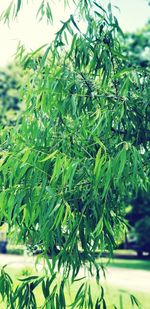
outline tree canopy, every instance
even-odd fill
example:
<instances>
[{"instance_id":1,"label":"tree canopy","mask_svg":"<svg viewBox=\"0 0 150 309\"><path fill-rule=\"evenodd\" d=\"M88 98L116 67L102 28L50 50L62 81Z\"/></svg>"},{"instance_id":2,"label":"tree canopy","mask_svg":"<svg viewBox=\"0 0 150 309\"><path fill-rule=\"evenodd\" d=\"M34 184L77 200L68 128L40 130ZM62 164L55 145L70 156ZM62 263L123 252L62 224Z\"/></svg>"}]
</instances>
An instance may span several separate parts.
<instances>
[{"instance_id":1,"label":"tree canopy","mask_svg":"<svg viewBox=\"0 0 150 309\"><path fill-rule=\"evenodd\" d=\"M7 125L14 125L19 113L23 110L23 103L20 102L19 91L22 78L21 73L21 68L20 70L14 65L10 65L5 69L1 69L0 72L0 125L3 127Z\"/></svg>"},{"instance_id":2,"label":"tree canopy","mask_svg":"<svg viewBox=\"0 0 150 309\"><path fill-rule=\"evenodd\" d=\"M66 21L62 23L62 27L56 34L55 40L43 51L43 47L29 54L20 46L17 53L17 58L23 66L26 79L22 89L22 98L26 105L26 110L16 126L8 131L4 128L1 132L1 160L0 175L1 191L0 196L1 220L8 222L10 230L16 227L20 239L33 250L37 245L48 264L51 277L29 279L16 290L13 297L10 291L11 282L8 278L8 289L3 292L3 296L7 295L10 308L36 308L33 290L41 282L45 299L45 308L66 308L64 292L65 279L71 275L72 283L85 263L91 275L95 266L98 281L101 267L95 260L95 252L107 250L111 253L123 235L126 228L126 223L124 219L126 198L134 196L139 189L147 191L149 183L148 157L147 153L150 137L150 127L148 115L149 75L149 68L132 63L132 56L126 57L125 38L113 13L111 3L106 10L97 2L84 0L77 3L77 12ZM100 308L100 304L106 306L103 294L93 303L90 288L87 283L80 286L71 308ZM63 269L63 278L60 285L49 290L58 270ZM76 19L79 13L85 16L86 31L82 33ZM47 6L46 13L50 21L52 16L48 1L42 1L40 12L44 15L44 2ZM1 17L5 20L9 18L13 4L13 0L10 7ZM13 14L18 14L22 1L18 1ZM26 303L21 300L24 295L31 296L26 298ZM27 288L30 282L32 285L32 289ZM52 262L47 258L52 257Z\"/></svg>"}]
</instances>

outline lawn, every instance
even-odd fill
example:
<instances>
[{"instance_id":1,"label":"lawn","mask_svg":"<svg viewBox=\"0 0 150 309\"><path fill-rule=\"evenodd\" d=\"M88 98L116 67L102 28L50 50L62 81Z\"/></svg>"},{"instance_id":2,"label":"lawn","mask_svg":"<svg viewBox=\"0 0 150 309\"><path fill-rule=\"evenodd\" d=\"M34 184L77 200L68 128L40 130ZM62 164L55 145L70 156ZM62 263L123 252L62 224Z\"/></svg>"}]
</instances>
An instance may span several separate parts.
<instances>
[{"instance_id":1,"label":"lawn","mask_svg":"<svg viewBox=\"0 0 150 309\"><path fill-rule=\"evenodd\" d=\"M103 286L105 290L105 297L107 305L107 309L114 309L114 304L120 309L128 309L132 308L131 303L130 294L134 295L139 301L142 309L149 309L150 307L150 295L147 293L131 291L124 290L120 287L119 289L113 286L108 285L104 284ZM17 283L17 279L22 277L24 275L28 276L29 275L34 274L34 272L32 268L24 268L20 269L9 267L7 267L7 272L11 275L16 285ZM66 289L66 296L68 304L70 304L74 297L81 283L81 281L79 281L74 283L71 287L70 289L69 285ZM90 282L92 290L92 294L95 299L98 296L100 292L96 284L94 279L90 279ZM40 288L37 288L35 291L38 304L41 305L43 304L43 299L42 294ZM0 309L5 309L7 308L5 304L0 304ZM129 266L129 263L122 262L124 263L120 263L120 265L125 265ZM140 260L139 262L139 266L141 267ZM118 263L120 262L119 260ZM115 264L118 262L114 263Z\"/></svg>"},{"instance_id":2,"label":"lawn","mask_svg":"<svg viewBox=\"0 0 150 309\"><path fill-rule=\"evenodd\" d=\"M140 260L132 259L134 260L120 259L114 259L110 261L109 266L113 267L122 268L133 269L142 270L146 270L150 271L150 261L148 260ZM103 262L107 263L107 259L103 259Z\"/></svg>"}]
</instances>

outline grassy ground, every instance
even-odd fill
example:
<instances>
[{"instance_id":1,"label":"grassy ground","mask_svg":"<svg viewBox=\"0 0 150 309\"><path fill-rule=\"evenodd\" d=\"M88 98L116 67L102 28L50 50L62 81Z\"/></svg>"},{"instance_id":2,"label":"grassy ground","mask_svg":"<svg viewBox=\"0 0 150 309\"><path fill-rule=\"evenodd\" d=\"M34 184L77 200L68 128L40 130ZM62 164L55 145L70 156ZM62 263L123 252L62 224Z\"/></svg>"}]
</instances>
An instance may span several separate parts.
<instances>
[{"instance_id":1,"label":"grassy ground","mask_svg":"<svg viewBox=\"0 0 150 309\"><path fill-rule=\"evenodd\" d=\"M104 284L105 293L105 297L107 305L107 309L114 309L114 304L120 309L128 309L132 308L131 303L130 294L132 294L138 299L141 304L141 308L144 309L149 309L150 307L150 296L148 293L144 293L131 291L127 291L120 289L122 288L118 289L112 286ZM17 279L22 277L24 275L28 276L34 273L33 269L29 267L30 268L24 268L20 269L9 267L7 267L7 272L11 275L16 285L17 283ZM71 288L68 287L66 290L66 297L69 305L70 302L71 303L81 283L82 282L75 282ZM91 278L90 285L91 283L92 293L93 297L96 299L100 292L94 280L92 279ZM41 305L43 304L43 299L41 291L38 287L36 290L36 296L38 304ZM115 263L114 261L115 267L117 262L120 263L121 267L126 266L124 265L130 266L129 265L128 261L116 261ZM0 304L0 309L5 309L8 307L4 304ZM140 260L138 266L139 264L140 270L142 266L142 263ZM145 268L145 264L144 262L144 266ZM133 267L128 267L131 268Z\"/></svg>"},{"instance_id":2,"label":"grassy ground","mask_svg":"<svg viewBox=\"0 0 150 309\"><path fill-rule=\"evenodd\" d=\"M110 262L109 266L113 267L122 268L142 270L146 270L150 271L150 261L144 260L136 260L132 259L134 260L120 259L114 259L111 261ZM106 259L103 260L107 263Z\"/></svg>"}]
</instances>

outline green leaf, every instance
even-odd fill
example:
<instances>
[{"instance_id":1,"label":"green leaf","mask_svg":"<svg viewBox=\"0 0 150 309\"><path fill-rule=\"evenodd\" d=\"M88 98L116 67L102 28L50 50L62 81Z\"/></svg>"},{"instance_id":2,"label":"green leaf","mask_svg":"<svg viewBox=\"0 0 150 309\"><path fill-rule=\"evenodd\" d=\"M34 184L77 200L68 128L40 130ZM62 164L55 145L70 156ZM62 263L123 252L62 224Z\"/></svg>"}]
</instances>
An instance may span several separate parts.
<instances>
[{"instance_id":1,"label":"green leaf","mask_svg":"<svg viewBox=\"0 0 150 309\"><path fill-rule=\"evenodd\" d=\"M31 54L32 58L33 57L40 52L43 48L47 46L47 44L45 44L41 46L33 52Z\"/></svg>"},{"instance_id":2,"label":"green leaf","mask_svg":"<svg viewBox=\"0 0 150 309\"><path fill-rule=\"evenodd\" d=\"M40 160L40 162L44 162L50 159L55 158L57 153L58 153L58 150L55 151L45 157L44 159Z\"/></svg>"},{"instance_id":3,"label":"green leaf","mask_svg":"<svg viewBox=\"0 0 150 309\"><path fill-rule=\"evenodd\" d=\"M131 293L130 297L133 308L135 304L137 307L137 308L141 308L141 305L137 298L133 295Z\"/></svg>"},{"instance_id":4,"label":"green leaf","mask_svg":"<svg viewBox=\"0 0 150 309\"><path fill-rule=\"evenodd\" d=\"M27 148L21 160L23 164L24 163L28 160L28 158L29 156L31 152L32 151L28 148Z\"/></svg>"},{"instance_id":5,"label":"green leaf","mask_svg":"<svg viewBox=\"0 0 150 309\"><path fill-rule=\"evenodd\" d=\"M73 15L70 16L72 22L76 29L80 32L80 30L74 19Z\"/></svg>"},{"instance_id":6,"label":"green leaf","mask_svg":"<svg viewBox=\"0 0 150 309\"><path fill-rule=\"evenodd\" d=\"M34 280L38 278L38 276L31 276L29 277L18 279L20 281L25 282Z\"/></svg>"},{"instance_id":7,"label":"green leaf","mask_svg":"<svg viewBox=\"0 0 150 309\"><path fill-rule=\"evenodd\" d=\"M103 21L104 17L104 16L99 13L100 12L94 11L97 16L101 18L99 19L102 19Z\"/></svg>"},{"instance_id":8,"label":"green leaf","mask_svg":"<svg viewBox=\"0 0 150 309\"><path fill-rule=\"evenodd\" d=\"M36 280L35 281L34 283L33 281L30 285L30 289L33 291L43 280L43 277L40 278Z\"/></svg>"},{"instance_id":9,"label":"green leaf","mask_svg":"<svg viewBox=\"0 0 150 309\"><path fill-rule=\"evenodd\" d=\"M64 292L64 281L62 281L60 286L59 295L60 302L61 306L62 309L65 309L66 308L66 304Z\"/></svg>"},{"instance_id":10,"label":"green leaf","mask_svg":"<svg viewBox=\"0 0 150 309\"><path fill-rule=\"evenodd\" d=\"M49 22L50 20L51 25L53 22L53 18L52 11L50 7L49 3L47 0L46 9L46 15Z\"/></svg>"},{"instance_id":11,"label":"green leaf","mask_svg":"<svg viewBox=\"0 0 150 309\"><path fill-rule=\"evenodd\" d=\"M124 146L119 155L120 163L118 173L118 178L120 178L122 174L125 167L126 161L126 155L127 151L125 147Z\"/></svg>"},{"instance_id":12,"label":"green leaf","mask_svg":"<svg viewBox=\"0 0 150 309\"><path fill-rule=\"evenodd\" d=\"M20 10L22 2L22 0L17 0L17 3L16 14L17 17L18 13Z\"/></svg>"},{"instance_id":13,"label":"green leaf","mask_svg":"<svg viewBox=\"0 0 150 309\"><path fill-rule=\"evenodd\" d=\"M102 303L103 307L103 309L107 309L106 303L104 299L103 299Z\"/></svg>"},{"instance_id":14,"label":"green leaf","mask_svg":"<svg viewBox=\"0 0 150 309\"><path fill-rule=\"evenodd\" d=\"M95 230L94 230L93 234L95 234L95 237L99 237L103 229L103 216L102 216L99 221L97 225L96 226Z\"/></svg>"},{"instance_id":15,"label":"green leaf","mask_svg":"<svg viewBox=\"0 0 150 309\"><path fill-rule=\"evenodd\" d=\"M107 193L110 183L110 182L112 178L112 164L110 160L109 160L107 164L107 168L106 175L104 179L104 188L102 196L104 198Z\"/></svg>"},{"instance_id":16,"label":"green leaf","mask_svg":"<svg viewBox=\"0 0 150 309\"><path fill-rule=\"evenodd\" d=\"M14 1L12 0L10 3L10 4L5 11L4 10L0 16L0 20L4 20L4 23L8 22L9 25L9 22L11 11L13 7Z\"/></svg>"},{"instance_id":17,"label":"green leaf","mask_svg":"<svg viewBox=\"0 0 150 309\"><path fill-rule=\"evenodd\" d=\"M44 67L45 63L51 48L51 46L49 46L46 50L42 58L40 66L41 69Z\"/></svg>"},{"instance_id":18,"label":"green leaf","mask_svg":"<svg viewBox=\"0 0 150 309\"><path fill-rule=\"evenodd\" d=\"M129 67L131 68L125 68L115 74L114 73L114 78L120 77L125 74L127 74L134 71L136 69L133 67Z\"/></svg>"},{"instance_id":19,"label":"green leaf","mask_svg":"<svg viewBox=\"0 0 150 309\"><path fill-rule=\"evenodd\" d=\"M130 78L128 77L126 78L125 78L121 88L120 91L120 95L122 96L126 96L128 92L130 83Z\"/></svg>"},{"instance_id":20,"label":"green leaf","mask_svg":"<svg viewBox=\"0 0 150 309\"><path fill-rule=\"evenodd\" d=\"M49 216L53 216L53 215L61 206L61 201L59 201L59 203L58 201L56 205L50 213Z\"/></svg>"},{"instance_id":21,"label":"green leaf","mask_svg":"<svg viewBox=\"0 0 150 309\"><path fill-rule=\"evenodd\" d=\"M80 281L86 278L85 276L77 279L74 279L74 282L79 281Z\"/></svg>"},{"instance_id":22,"label":"green leaf","mask_svg":"<svg viewBox=\"0 0 150 309\"><path fill-rule=\"evenodd\" d=\"M94 1L92 2L101 10L105 13L106 13L106 10L96 2Z\"/></svg>"},{"instance_id":23,"label":"green leaf","mask_svg":"<svg viewBox=\"0 0 150 309\"><path fill-rule=\"evenodd\" d=\"M76 294L75 299L72 305L70 306L74 306L77 305L78 301L79 301L83 294L83 289L85 285L85 283L82 283L82 284L79 288Z\"/></svg>"}]
</instances>

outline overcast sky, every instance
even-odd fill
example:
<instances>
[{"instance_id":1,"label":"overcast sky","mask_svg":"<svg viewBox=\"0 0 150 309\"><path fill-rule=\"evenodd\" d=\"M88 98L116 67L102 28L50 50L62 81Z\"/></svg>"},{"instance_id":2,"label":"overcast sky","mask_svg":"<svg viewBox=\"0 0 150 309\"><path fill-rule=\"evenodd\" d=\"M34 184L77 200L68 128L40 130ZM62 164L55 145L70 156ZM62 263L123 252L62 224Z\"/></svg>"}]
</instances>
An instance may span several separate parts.
<instances>
[{"instance_id":1,"label":"overcast sky","mask_svg":"<svg viewBox=\"0 0 150 309\"><path fill-rule=\"evenodd\" d=\"M15 52L19 41L25 44L26 48L30 50L31 49L33 50L46 43L50 42L53 38L55 33L59 28L60 24L59 20L66 20L72 12L73 7L64 11L63 1L57 0L53 0L53 6L54 26L48 25L43 21L39 23L36 18L36 12L42 0L33 0L29 2L30 4L24 6L19 16L9 27L0 23L0 66L2 67L13 60L13 55ZM110 2L120 8L120 14L116 9L116 14L122 29L125 31L134 31L138 29L143 26L150 17L150 8L148 5L146 0L113 0ZM0 0L0 13L11 1L9 0ZM107 0L101 0L100 3L102 4L106 4Z\"/></svg>"}]
</instances>

